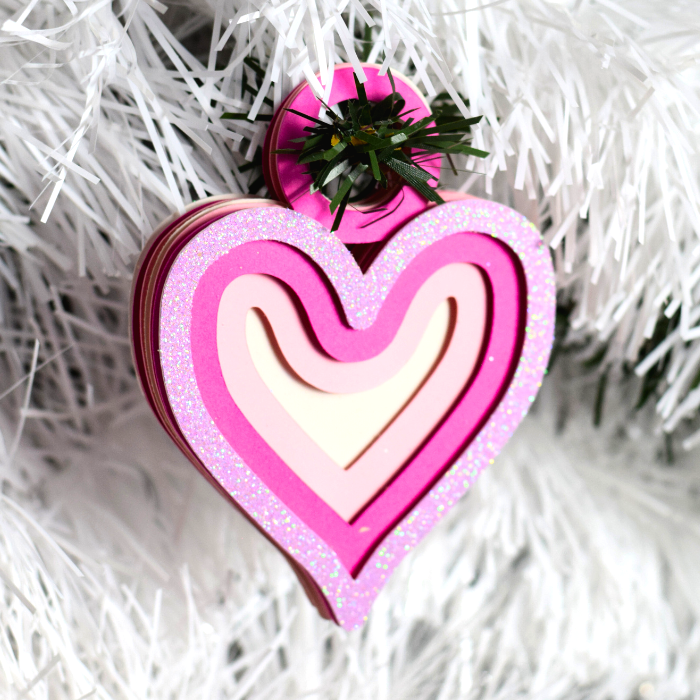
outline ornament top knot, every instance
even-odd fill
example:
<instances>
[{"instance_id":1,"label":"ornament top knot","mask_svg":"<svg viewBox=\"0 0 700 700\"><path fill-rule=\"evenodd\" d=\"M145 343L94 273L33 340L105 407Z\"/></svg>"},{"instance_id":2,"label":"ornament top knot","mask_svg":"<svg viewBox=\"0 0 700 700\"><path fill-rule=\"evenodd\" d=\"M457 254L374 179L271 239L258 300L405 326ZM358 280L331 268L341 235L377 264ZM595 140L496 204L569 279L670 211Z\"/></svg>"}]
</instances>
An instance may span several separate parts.
<instances>
[{"instance_id":1,"label":"ornament top knot","mask_svg":"<svg viewBox=\"0 0 700 700\"><path fill-rule=\"evenodd\" d=\"M296 154L286 151L299 150L299 141L308 136L308 127L324 110L324 103L315 96L307 81L292 91L274 115L267 133L263 155L264 174L268 189L275 198L331 229L336 216L329 208L329 199L320 191L310 191L314 179L305 165L298 163ZM385 241L390 235L427 208L428 200L403 181L396 182L365 201L348 206L335 233L344 244ZM395 91L405 100L404 113L410 113L411 120L415 123L431 115L430 107L417 87L406 77L393 73L393 82L388 74L380 75L380 66L363 65L367 80L362 86L369 102L379 103ZM344 64L335 68L330 96L325 106L333 108L346 101L359 99L352 65ZM421 167L437 182L440 174L441 158L436 155L421 163Z\"/></svg>"}]
</instances>

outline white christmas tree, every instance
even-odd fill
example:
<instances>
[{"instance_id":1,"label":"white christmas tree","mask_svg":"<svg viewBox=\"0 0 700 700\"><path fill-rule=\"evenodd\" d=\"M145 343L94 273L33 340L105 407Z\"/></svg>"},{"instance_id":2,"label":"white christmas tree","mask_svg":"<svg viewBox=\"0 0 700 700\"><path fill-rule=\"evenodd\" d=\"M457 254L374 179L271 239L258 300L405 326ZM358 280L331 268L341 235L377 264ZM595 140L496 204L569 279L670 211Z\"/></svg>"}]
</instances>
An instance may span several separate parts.
<instances>
[{"instance_id":1,"label":"white christmas tree","mask_svg":"<svg viewBox=\"0 0 700 700\"><path fill-rule=\"evenodd\" d=\"M697 409L700 405L700 71L700 5L694 0L230 0L176 4L150 0L0 0L0 350L2 413L0 532L0 689L7 698L440 698L690 698L700 685L700 537ZM365 61L409 75L431 100L443 91L465 115L484 114L472 144L491 153L487 159L464 158L446 184L515 207L537 224L554 255L560 299L554 364L534 412L466 499L397 571L363 631L346 633L317 617L281 556L201 480L150 416L133 372L128 333L129 277L142 246L160 221L199 197L250 190L268 114L304 79L327 97L335 64ZM225 112L246 113L250 121L221 119Z\"/></svg>"}]
</instances>

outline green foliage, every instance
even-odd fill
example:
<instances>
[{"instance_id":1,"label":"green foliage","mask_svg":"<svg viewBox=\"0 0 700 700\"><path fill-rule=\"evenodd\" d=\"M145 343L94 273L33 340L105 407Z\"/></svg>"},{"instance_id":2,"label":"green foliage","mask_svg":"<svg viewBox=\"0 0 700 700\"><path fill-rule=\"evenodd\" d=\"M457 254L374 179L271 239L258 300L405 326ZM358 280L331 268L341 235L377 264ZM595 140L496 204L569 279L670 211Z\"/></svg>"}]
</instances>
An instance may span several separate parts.
<instances>
[{"instance_id":1,"label":"green foliage","mask_svg":"<svg viewBox=\"0 0 700 700\"><path fill-rule=\"evenodd\" d=\"M638 393L634 409L639 411L648 403L649 399L658 398L665 389L667 373L671 360L671 352L666 353L639 379L634 373L634 367L668 337L680 323L680 308L670 317L662 313L656 324L653 336L644 343L634 361L623 363L619 372L614 372L615 367L608 358L609 342L600 342L590 335L570 337L571 322L577 311L577 306L569 292L560 289L557 300L554 342L548 368L550 372L562 356L569 356L568 371L578 378L588 377L595 385L592 413L593 424L599 426L602 421L605 405L606 394L611 387L611 381L619 382L616 391L626 390L632 386ZM672 436L666 435L662 458L669 464L673 462ZM700 370L690 382L689 391L700 386Z\"/></svg>"},{"instance_id":2,"label":"green foliage","mask_svg":"<svg viewBox=\"0 0 700 700\"><path fill-rule=\"evenodd\" d=\"M262 85L265 72L258 60L249 56L242 61L249 70L243 70L241 84L241 100L247 94L257 97ZM249 173L246 187L248 194L257 195L265 186L265 182L262 167L262 148L258 147L255 152L251 161L244 164L238 169L240 174ZM232 120L249 120L247 112L226 112L221 115L221 119ZM253 121L258 122L269 122L274 117L272 113L263 114L259 113ZM269 107L273 108L273 101L266 96L262 102ZM251 142L245 138L242 143L242 148L247 148ZM255 86L250 83L249 73L252 74Z\"/></svg>"},{"instance_id":3,"label":"green foliage","mask_svg":"<svg viewBox=\"0 0 700 700\"><path fill-rule=\"evenodd\" d=\"M638 409L642 408L649 398L657 395L659 387L665 379L671 355L667 354L644 374L636 407ZM639 355L640 359L644 357L651 352L673 332L680 322L680 309L670 318L665 315L660 316L655 328L653 336L641 347ZM690 390L696 388L700 382L700 374L698 374L691 384Z\"/></svg>"},{"instance_id":4,"label":"green foliage","mask_svg":"<svg viewBox=\"0 0 700 700\"><path fill-rule=\"evenodd\" d=\"M437 181L421 165L437 155L470 155L482 158L489 154L469 146L471 126L479 122L482 117L466 118L455 116L453 106L444 95L441 100L446 106L417 121L410 115L413 110L405 110L405 100L396 90L391 71L387 71L393 91L378 103L369 102L363 85L355 78L358 98L342 103L335 111L325 105L328 122L288 109L311 123L304 130L309 134L293 141L301 145L297 148L281 149L275 152L297 154L298 163L309 166L307 172L313 176L311 192L322 191L330 200L330 211L336 214L332 230L337 230L347 205L367 198L379 189L387 189L397 182L408 184L428 200L437 203L444 202L437 191Z\"/></svg>"}]
</instances>

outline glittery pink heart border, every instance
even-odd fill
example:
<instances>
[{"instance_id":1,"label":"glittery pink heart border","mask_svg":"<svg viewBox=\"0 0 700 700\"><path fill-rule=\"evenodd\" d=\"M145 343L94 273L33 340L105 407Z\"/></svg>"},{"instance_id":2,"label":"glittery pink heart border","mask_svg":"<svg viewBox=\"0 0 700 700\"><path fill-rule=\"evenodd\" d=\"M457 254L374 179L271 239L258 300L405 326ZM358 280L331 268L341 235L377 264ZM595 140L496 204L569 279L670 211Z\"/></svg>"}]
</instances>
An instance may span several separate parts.
<instances>
[{"instance_id":1,"label":"glittery pink heart border","mask_svg":"<svg viewBox=\"0 0 700 700\"><path fill-rule=\"evenodd\" d=\"M329 231L319 223L294 211L261 209L237 212L209 226L184 248L172 265L163 289L159 325L159 350L166 390L172 410L187 441L230 496L316 580L341 626L350 629L362 625L376 597L394 568L444 516L504 446L534 400L546 368L553 338L555 305L554 275L550 255L534 226L517 212L498 204L475 199L436 206L416 218L391 239L369 272L379 294L368 304L345 282L356 275L356 264L350 255L338 255L337 246L327 246ZM355 580L348 574L331 548L287 508L246 465L219 432L205 408L195 380L190 351L190 328L192 301L197 284L210 264L234 247L255 240L274 240L291 244L312 258L335 286L345 310L362 308L362 315L347 314L350 324L359 329L369 326L395 280L417 254L436 241L460 232L484 233L502 241L514 251L523 266L527 288L527 318L522 353L512 381L499 405L462 455L423 498L380 543ZM258 233L264 224L264 237Z\"/></svg>"}]
</instances>

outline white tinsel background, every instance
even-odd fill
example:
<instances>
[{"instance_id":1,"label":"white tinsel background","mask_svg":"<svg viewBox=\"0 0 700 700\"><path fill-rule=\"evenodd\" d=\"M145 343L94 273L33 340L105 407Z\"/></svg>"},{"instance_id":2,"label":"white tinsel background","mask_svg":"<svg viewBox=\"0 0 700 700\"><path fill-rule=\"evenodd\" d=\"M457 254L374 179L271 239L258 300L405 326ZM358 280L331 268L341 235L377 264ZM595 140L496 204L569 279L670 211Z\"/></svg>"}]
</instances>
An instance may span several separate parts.
<instances>
[{"instance_id":1,"label":"white tinsel background","mask_svg":"<svg viewBox=\"0 0 700 700\"><path fill-rule=\"evenodd\" d=\"M314 699L700 699L700 468L698 464L700 385L700 6L698 0L185 0L0 0L0 694L3 698ZM348 633L318 618L282 557L192 470L153 419L136 383L126 334L130 276L141 247L160 220L198 198L222 192L247 192L256 174L245 168L260 146L266 123L221 120L222 112L270 113L292 87L318 73L329 84L334 63L380 62L413 77L429 99L446 90L470 114L484 114L473 145L491 152L486 161L464 161L449 185L514 206L538 224L554 254L560 293L555 360L537 403L505 451L451 514L397 570L362 630Z\"/></svg>"}]
</instances>

